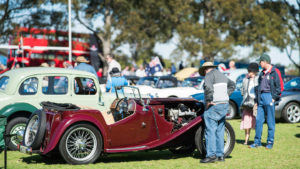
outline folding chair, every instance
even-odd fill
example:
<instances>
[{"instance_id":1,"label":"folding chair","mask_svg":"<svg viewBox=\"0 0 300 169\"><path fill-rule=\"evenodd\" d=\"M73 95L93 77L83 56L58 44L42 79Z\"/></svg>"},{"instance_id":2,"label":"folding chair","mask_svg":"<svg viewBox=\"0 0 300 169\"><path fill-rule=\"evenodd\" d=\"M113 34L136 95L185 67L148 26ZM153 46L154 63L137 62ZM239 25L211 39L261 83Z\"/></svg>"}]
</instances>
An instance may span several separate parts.
<instances>
[{"instance_id":1,"label":"folding chair","mask_svg":"<svg viewBox=\"0 0 300 169\"><path fill-rule=\"evenodd\" d=\"M16 134L10 135L11 134L6 134L6 129L7 121L7 117L3 115L0 115L0 152L1 154L3 150L4 152L4 169L7 169L7 143L6 145L7 138L9 138L15 135Z\"/></svg>"}]
</instances>

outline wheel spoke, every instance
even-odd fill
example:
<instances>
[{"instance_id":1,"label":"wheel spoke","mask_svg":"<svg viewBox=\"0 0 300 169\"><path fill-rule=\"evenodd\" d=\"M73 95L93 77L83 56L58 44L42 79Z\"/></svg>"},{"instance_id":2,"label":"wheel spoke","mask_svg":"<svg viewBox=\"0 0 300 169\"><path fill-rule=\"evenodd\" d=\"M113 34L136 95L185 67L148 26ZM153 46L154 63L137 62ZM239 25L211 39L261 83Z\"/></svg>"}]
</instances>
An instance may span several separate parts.
<instances>
[{"instance_id":1,"label":"wheel spoke","mask_svg":"<svg viewBox=\"0 0 300 169\"><path fill-rule=\"evenodd\" d=\"M96 151L96 137L92 131L86 128L82 127L80 128L74 129L74 130L70 132L71 133L67 136L66 143L66 149L71 158L75 159L80 161L85 160L91 157Z\"/></svg>"}]
</instances>

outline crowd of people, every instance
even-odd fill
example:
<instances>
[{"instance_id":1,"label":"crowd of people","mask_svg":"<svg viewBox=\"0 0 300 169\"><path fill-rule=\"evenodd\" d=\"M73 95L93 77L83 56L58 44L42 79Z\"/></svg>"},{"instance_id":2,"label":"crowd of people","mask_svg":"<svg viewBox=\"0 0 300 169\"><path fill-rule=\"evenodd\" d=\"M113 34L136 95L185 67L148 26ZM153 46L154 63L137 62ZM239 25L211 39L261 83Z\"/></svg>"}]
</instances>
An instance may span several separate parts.
<instances>
[{"instance_id":1,"label":"crowd of people","mask_svg":"<svg viewBox=\"0 0 300 169\"><path fill-rule=\"evenodd\" d=\"M257 60L263 70L259 74L259 65L256 63L250 63L248 66L248 73L246 77L243 81L243 84L241 92L243 96L242 107L241 105L242 113L242 119L240 128L245 131L245 140L244 144L247 145L250 137L250 133L251 129L255 129L254 143L248 147L252 149L257 148L262 146L261 139L263 127L263 124L266 120L268 128L268 134L265 149L272 149L275 141L274 139L275 133L275 106L280 100L281 93L283 90L283 82L280 71L272 64L269 55L264 54ZM199 161L202 163L212 163L218 161L224 161L224 129L226 113L228 112L229 104L229 97L235 88L235 84L216 68L219 67L210 62L206 62L199 68L199 73L203 76L205 76L204 83L204 90L206 107L206 111L204 112L206 148L207 150L206 158ZM233 62L229 65L233 66Z\"/></svg>"},{"instance_id":2,"label":"crowd of people","mask_svg":"<svg viewBox=\"0 0 300 169\"><path fill-rule=\"evenodd\" d=\"M244 144L248 146L251 129L255 129L254 143L249 146L249 148L257 148L262 146L261 140L263 124L266 120L268 128L268 134L265 149L272 149L274 144L275 126L275 105L280 99L283 88L283 83L280 71L275 66L271 64L271 58L266 54L262 54L258 61L260 63L250 63L247 68L248 72L246 77L243 81L241 92L243 99L241 106L242 118L240 126L240 130L245 130L245 139ZM209 163L217 161L224 161L224 134L225 118L229 108L229 97L235 89L235 82L232 81L221 72L223 71L236 69L234 61L230 61L228 70L224 64L215 65L211 62L206 62L200 67L199 72L201 76L205 76L204 81L204 90L206 109L204 116L206 131L205 129L206 151L207 149L206 157L199 162L204 163ZM133 65L131 68L127 66L122 70L120 64L115 60L114 56L109 54L106 58L108 65L108 72L106 86L106 92L110 93L115 92L115 86L127 86L128 82L124 76L133 76L144 77L150 74L155 76L162 75L174 75L177 71L175 66L172 62L171 69L163 69L161 65L154 63L150 63L150 65L141 65L136 69ZM89 72L100 78L103 77L103 69L99 68L97 71L90 65L88 60L83 56L78 56L74 67L68 60L63 63L64 68L80 70ZM41 66L46 67L53 67L53 63L42 63ZM183 63L180 61L179 70L183 68ZM0 70L5 68L1 63ZM259 65L263 69L259 73ZM15 69L21 65L15 64Z\"/></svg>"}]
</instances>

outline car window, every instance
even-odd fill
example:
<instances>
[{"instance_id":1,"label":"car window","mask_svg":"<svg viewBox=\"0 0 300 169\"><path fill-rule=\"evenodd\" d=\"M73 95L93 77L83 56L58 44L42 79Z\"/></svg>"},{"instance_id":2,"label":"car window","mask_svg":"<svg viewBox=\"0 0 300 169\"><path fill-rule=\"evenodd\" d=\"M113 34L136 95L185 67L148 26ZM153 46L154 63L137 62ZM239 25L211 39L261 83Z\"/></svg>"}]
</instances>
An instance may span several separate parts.
<instances>
[{"instance_id":1,"label":"car window","mask_svg":"<svg viewBox=\"0 0 300 169\"><path fill-rule=\"evenodd\" d=\"M42 86L42 90L43 94L49 95L53 95L67 94L68 90L68 78L65 76L45 76L44 78L43 76Z\"/></svg>"},{"instance_id":2,"label":"car window","mask_svg":"<svg viewBox=\"0 0 300 169\"><path fill-rule=\"evenodd\" d=\"M1 90L5 90L6 87L8 83L9 79L9 77L8 76L4 76L0 78L0 88Z\"/></svg>"},{"instance_id":3,"label":"car window","mask_svg":"<svg viewBox=\"0 0 300 169\"><path fill-rule=\"evenodd\" d=\"M75 94L82 95L94 95L98 92L97 91L94 80L90 78L78 77L76 77L74 83L74 88Z\"/></svg>"},{"instance_id":4,"label":"car window","mask_svg":"<svg viewBox=\"0 0 300 169\"><path fill-rule=\"evenodd\" d=\"M300 89L300 78L295 78L289 81L284 85L284 89L287 90Z\"/></svg>"},{"instance_id":5,"label":"car window","mask_svg":"<svg viewBox=\"0 0 300 169\"><path fill-rule=\"evenodd\" d=\"M19 89L19 93L22 95L33 95L37 93L38 85L38 79L36 77L33 77L29 78L22 82L22 83Z\"/></svg>"}]
</instances>

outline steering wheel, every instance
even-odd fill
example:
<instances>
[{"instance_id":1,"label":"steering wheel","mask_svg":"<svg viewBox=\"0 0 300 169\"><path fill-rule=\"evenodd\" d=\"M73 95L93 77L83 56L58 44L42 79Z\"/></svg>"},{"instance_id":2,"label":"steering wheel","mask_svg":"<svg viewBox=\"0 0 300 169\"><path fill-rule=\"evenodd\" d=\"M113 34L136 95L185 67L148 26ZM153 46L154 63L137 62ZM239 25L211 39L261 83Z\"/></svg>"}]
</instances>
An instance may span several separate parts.
<instances>
[{"instance_id":1,"label":"steering wheel","mask_svg":"<svg viewBox=\"0 0 300 169\"><path fill-rule=\"evenodd\" d=\"M125 118L126 114L128 111L128 103L127 98L123 98L121 99L117 102L115 112L116 116L121 115L121 119Z\"/></svg>"}]
</instances>

